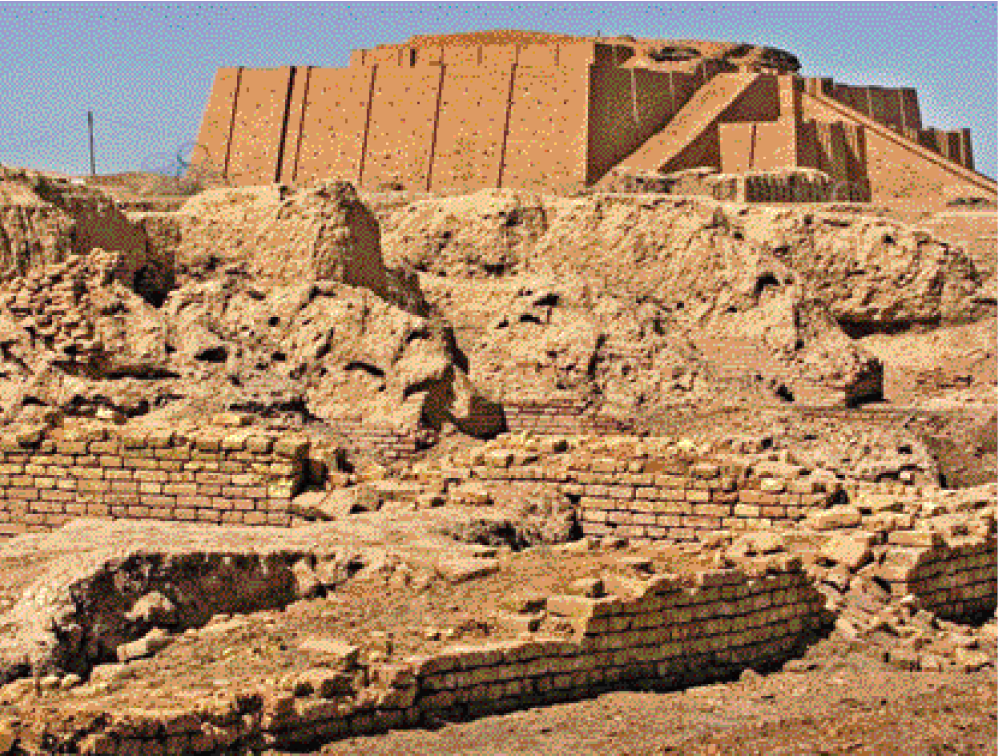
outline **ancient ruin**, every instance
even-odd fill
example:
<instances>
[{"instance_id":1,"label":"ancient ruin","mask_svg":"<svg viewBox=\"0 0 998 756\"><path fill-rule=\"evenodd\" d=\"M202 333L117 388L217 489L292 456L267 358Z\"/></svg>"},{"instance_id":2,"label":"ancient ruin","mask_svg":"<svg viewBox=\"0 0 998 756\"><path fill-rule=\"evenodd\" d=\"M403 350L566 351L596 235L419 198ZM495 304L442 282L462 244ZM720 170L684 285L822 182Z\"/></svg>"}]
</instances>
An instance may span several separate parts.
<instances>
[{"instance_id":1,"label":"ancient ruin","mask_svg":"<svg viewBox=\"0 0 998 756\"><path fill-rule=\"evenodd\" d=\"M338 178L370 190L392 188L432 192L508 188L563 192L597 185L614 172L667 173L706 167L736 175L810 168L826 173L832 185L823 189L781 184L779 177L759 181L739 199L771 201L789 197L846 200L899 201L923 206L955 188L995 193L995 181L975 172L969 130L945 131L923 126L915 89L841 84L829 78L800 77L797 57L778 49L731 43L572 37L528 32L487 32L470 34L414 37L405 43L355 51L345 69L293 65L276 69L223 68L218 71L201 127L198 158L201 168L237 185Z\"/></svg>"},{"instance_id":2,"label":"ancient ruin","mask_svg":"<svg viewBox=\"0 0 998 756\"><path fill-rule=\"evenodd\" d=\"M137 176L64 179L25 169L0 169L0 754L495 753L499 742L520 753L793 753L994 752L998 550L996 539L996 184L973 170L969 133L923 129L915 92L801 79L793 54L755 45L486 32L432 37L355 53L347 69L220 70L201 129L202 160L179 192L141 193Z\"/></svg>"}]
</instances>

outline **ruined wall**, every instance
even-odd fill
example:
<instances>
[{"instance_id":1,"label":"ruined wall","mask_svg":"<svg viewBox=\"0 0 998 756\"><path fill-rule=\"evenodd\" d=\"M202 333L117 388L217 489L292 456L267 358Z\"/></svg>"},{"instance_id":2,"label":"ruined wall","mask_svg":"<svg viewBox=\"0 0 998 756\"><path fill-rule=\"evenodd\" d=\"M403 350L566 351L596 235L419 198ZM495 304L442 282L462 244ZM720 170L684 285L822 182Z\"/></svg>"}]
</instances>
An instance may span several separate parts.
<instances>
[{"instance_id":1,"label":"ruined wall","mask_svg":"<svg viewBox=\"0 0 998 756\"><path fill-rule=\"evenodd\" d=\"M48 433L38 428L5 432L0 442L0 536L56 527L73 518L86 516L268 525L288 525L292 521L287 507L305 481L308 441L258 432L219 429L187 436L166 430L151 432L116 432L106 428L61 429Z\"/></svg>"},{"instance_id":2,"label":"ruined wall","mask_svg":"<svg viewBox=\"0 0 998 756\"><path fill-rule=\"evenodd\" d=\"M662 574L606 581L615 593L598 598L557 594L546 598L547 613L565 619L573 628L568 637L548 636L448 647L434 654L412 656L393 663L370 662L358 656L356 647L341 643L346 673L358 680L359 691L346 695L343 684L315 685L310 694L297 695L273 682L215 698L212 704L161 710L151 707L106 712L79 745L83 752L113 754L161 752L206 753L256 744L296 749L332 739L419 725L445 718L468 718L590 697L606 691L637 686L668 689L729 679L745 669L773 669L802 651L823 625L822 599L794 559L776 559L738 569L707 570L682 577ZM313 670L334 681L342 669Z\"/></svg>"},{"instance_id":3,"label":"ruined wall","mask_svg":"<svg viewBox=\"0 0 998 756\"><path fill-rule=\"evenodd\" d=\"M998 554L994 535L967 535L946 540L937 533L929 531L915 532L898 531L890 534L889 541L893 546L878 574L895 596L914 595L920 600L922 607L943 618L959 621L972 617L993 613L995 609L995 584L998 577Z\"/></svg>"},{"instance_id":4,"label":"ruined wall","mask_svg":"<svg viewBox=\"0 0 998 756\"><path fill-rule=\"evenodd\" d=\"M807 477L804 471L789 465L758 465L751 468L744 460L722 455L697 456L669 454L642 460L621 455L595 457L585 452L519 459L514 451L498 450L484 453L469 470L470 477L482 480L496 496L509 495L516 497L533 490L567 496L577 502L577 513L584 533L592 535L614 535L638 539L692 540L716 530L743 530L788 525L803 520L812 509L826 507L839 491L835 485Z\"/></svg>"}]
</instances>

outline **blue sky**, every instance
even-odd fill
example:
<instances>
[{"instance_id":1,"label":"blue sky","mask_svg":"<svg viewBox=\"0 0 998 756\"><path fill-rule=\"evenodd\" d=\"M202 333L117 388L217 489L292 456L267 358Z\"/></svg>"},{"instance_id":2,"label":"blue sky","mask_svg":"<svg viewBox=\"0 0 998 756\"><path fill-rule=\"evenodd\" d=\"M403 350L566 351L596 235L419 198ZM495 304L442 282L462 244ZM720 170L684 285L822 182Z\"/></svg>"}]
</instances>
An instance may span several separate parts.
<instances>
[{"instance_id":1,"label":"blue sky","mask_svg":"<svg viewBox=\"0 0 998 756\"><path fill-rule=\"evenodd\" d=\"M217 66L346 65L350 49L404 41L410 34L515 28L582 34L616 33L647 37L720 39L767 44L792 51L802 60L804 76L831 76L842 82L914 86L919 90L924 124L946 128L971 127L978 171L996 176L996 94L998 90L998 3L520 3L124 4L0 4L0 162L71 173L87 172L86 110L95 111L98 172L169 167L178 149L195 137Z\"/></svg>"}]
</instances>

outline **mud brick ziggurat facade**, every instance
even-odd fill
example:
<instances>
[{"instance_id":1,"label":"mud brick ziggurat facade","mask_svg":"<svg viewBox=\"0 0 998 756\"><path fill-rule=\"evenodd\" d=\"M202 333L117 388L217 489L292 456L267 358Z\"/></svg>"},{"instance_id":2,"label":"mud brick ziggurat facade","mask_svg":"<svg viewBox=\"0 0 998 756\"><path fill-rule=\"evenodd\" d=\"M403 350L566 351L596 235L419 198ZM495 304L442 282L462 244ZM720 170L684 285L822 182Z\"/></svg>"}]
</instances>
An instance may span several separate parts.
<instances>
[{"instance_id":1,"label":"mud brick ziggurat facade","mask_svg":"<svg viewBox=\"0 0 998 756\"><path fill-rule=\"evenodd\" d=\"M853 199L918 204L937 201L949 191L995 194L995 181L974 171L969 129L946 131L923 127L915 89L843 85L826 78L801 78L795 56L772 48L730 43L593 38L510 31L411 38L407 43L354 51L346 68L291 66L272 69L224 68L218 70L201 126L196 162L232 184L299 183L328 178L346 179L366 189L402 188L414 191L464 191L487 187L509 187L561 192L594 185L614 170L667 173L708 166L728 175L809 167L823 171Z\"/></svg>"}]
</instances>

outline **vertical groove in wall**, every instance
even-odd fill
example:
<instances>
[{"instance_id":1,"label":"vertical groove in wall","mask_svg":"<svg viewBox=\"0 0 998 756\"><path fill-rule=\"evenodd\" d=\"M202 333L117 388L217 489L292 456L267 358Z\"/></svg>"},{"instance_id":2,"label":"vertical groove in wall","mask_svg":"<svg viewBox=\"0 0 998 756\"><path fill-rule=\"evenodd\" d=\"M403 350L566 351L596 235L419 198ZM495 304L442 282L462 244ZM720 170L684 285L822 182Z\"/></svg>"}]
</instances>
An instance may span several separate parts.
<instances>
[{"instance_id":1,"label":"vertical groove in wall","mask_svg":"<svg viewBox=\"0 0 998 756\"><path fill-rule=\"evenodd\" d=\"M282 171L285 148L292 101L294 84L297 67L291 66L289 71L282 123L277 145L276 164L274 174L274 183L280 183Z\"/></svg>"},{"instance_id":2,"label":"vertical groove in wall","mask_svg":"<svg viewBox=\"0 0 998 756\"><path fill-rule=\"evenodd\" d=\"M748 170L754 170L754 164L757 135L757 123L753 121L751 125L751 131L748 162Z\"/></svg>"},{"instance_id":3,"label":"vertical groove in wall","mask_svg":"<svg viewBox=\"0 0 998 756\"><path fill-rule=\"evenodd\" d=\"M363 185L370 127L378 65L376 64L371 67L369 90L361 148L357 182L359 187Z\"/></svg>"},{"instance_id":4,"label":"vertical groove in wall","mask_svg":"<svg viewBox=\"0 0 998 756\"><path fill-rule=\"evenodd\" d=\"M292 170L291 177L292 182L297 181L302 143L304 136L304 130L312 68L312 66L305 66L305 76L298 131L297 141Z\"/></svg>"},{"instance_id":5,"label":"vertical groove in wall","mask_svg":"<svg viewBox=\"0 0 998 756\"><path fill-rule=\"evenodd\" d=\"M438 81L438 87L435 104L433 125L432 129L428 162L426 180L426 191L431 191L433 170L436 153L437 141L440 122L443 89L444 87L446 66L441 63ZM478 49L479 65L481 64L481 57L482 51L480 45Z\"/></svg>"},{"instance_id":6,"label":"vertical groove in wall","mask_svg":"<svg viewBox=\"0 0 998 756\"><path fill-rule=\"evenodd\" d=\"M513 63L511 64L506 106L500 153L499 169L497 183L497 187L502 189L506 165L506 158L511 116L511 108L513 100L515 83L515 79L518 63L518 58L519 48L517 47Z\"/></svg>"},{"instance_id":7,"label":"vertical groove in wall","mask_svg":"<svg viewBox=\"0 0 998 756\"><path fill-rule=\"evenodd\" d=\"M237 115L243 68L243 66L237 67L235 88L232 105L230 121L223 168L223 177L228 180L229 174L232 144L234 139L235 124Z\"/></svg>"}]
</instances>

